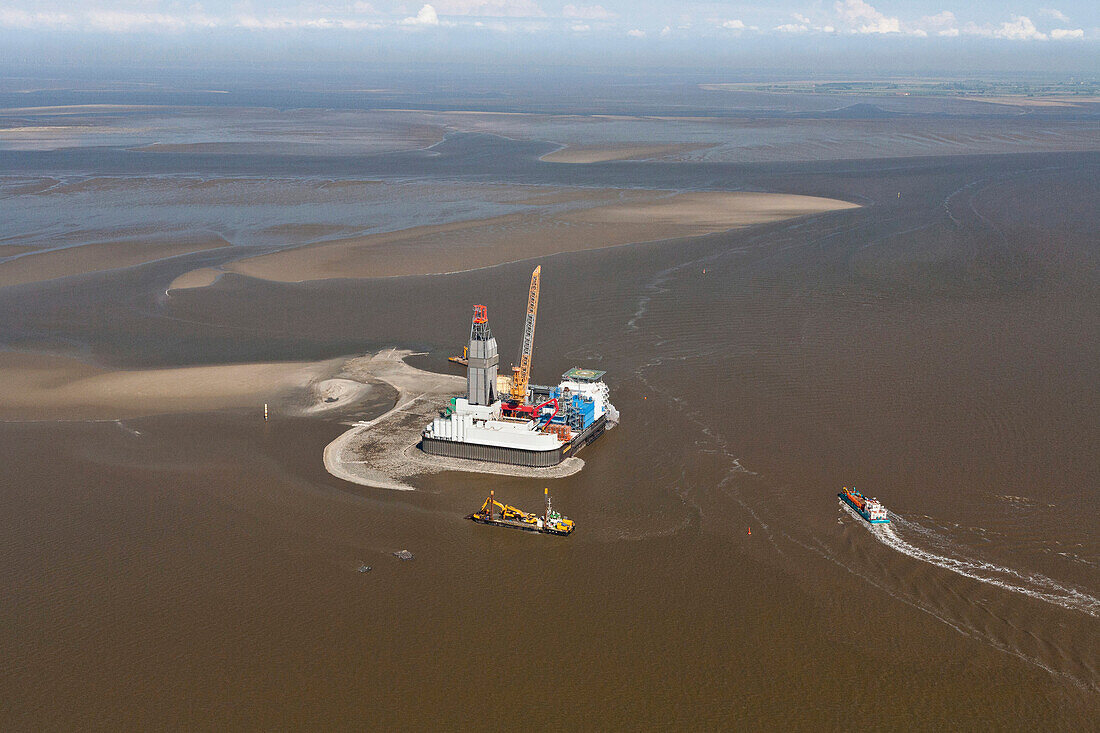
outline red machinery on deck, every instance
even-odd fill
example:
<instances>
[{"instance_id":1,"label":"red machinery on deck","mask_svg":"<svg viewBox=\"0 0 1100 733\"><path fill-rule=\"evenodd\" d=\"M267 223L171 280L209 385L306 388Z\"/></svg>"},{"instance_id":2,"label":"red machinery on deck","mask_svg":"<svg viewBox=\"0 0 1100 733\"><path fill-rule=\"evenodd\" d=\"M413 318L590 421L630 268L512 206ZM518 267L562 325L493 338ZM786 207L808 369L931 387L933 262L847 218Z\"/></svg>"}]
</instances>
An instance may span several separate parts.
<instances>
[{"instance_id":1,"label":"red machinery on deck","mask_svg":"<svg viewBox=\"0 0 1100 733\"><path fill-rule=\"evenodd\" d=\"M501 405L502 414L507 417L525 418L527 419L538 420L543 408L549 405L553 404L553 411L550 416L546 418L546 424L549 424L552 419L557 415L559 408L559 403L557 398L552 398L536 406L521 404L510 404L506 402Z\"/></svg>"}]
</instances>

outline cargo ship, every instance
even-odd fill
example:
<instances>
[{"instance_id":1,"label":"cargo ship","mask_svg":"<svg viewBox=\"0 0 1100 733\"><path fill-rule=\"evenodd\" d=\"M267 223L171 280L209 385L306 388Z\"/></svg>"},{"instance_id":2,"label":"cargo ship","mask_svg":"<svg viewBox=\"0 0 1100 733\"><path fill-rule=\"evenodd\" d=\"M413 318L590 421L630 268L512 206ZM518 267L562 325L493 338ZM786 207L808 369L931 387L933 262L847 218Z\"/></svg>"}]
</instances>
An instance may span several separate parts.
<instances>
[{"instance_id":1,"label":"cargo ship","mask_svg":"<svg viewBox=\"0 0 1100 733\"><path fill-rule=\"evenodd\" d=\"M861 492L844 487L838 497L853 509L866 521L871 524L886 524L890 522L885 508L877 499L865 497Z\"/></svg>"},{"instance_id":2,"label":"cargo ship","mask_svg":"<svg viewBox=\"0 0 1100 733\"><path fill-rule=\"evenodd\" d=\"M546 498L545 514L539 516L502 503L496 500L492 490L481 508L467 518L479 523L514 528L528 531L559 535L570 535L575 529L575 523L552 509L548 489L544 490Z\"/></svg>"}]
</instances>

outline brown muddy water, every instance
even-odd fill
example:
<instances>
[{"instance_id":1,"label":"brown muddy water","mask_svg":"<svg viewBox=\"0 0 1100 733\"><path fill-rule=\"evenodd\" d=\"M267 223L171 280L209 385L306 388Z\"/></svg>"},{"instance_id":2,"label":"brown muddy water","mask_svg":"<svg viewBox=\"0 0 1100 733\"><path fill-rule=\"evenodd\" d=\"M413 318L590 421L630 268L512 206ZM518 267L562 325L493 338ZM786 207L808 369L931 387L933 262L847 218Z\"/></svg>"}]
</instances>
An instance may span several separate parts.
<instances>
[{"instance_id":1,"label":"brown muddy water","mask_svg":"<svg viewBox=\"0 0 1100 733\"><path fill-rule=\"evenodd\" d=\"M1100 714L1100 464L1100 274L1097 241L1100 160L1094 154L973 157L752 168L610 164L564 170L525 154L515 165L561 181L578 174L611 186L640 175L647 185L743 187L833 196L865 207L704 237L545 257L534 378L547 383L573 364L604 368L623 423L584 451L585 470L550 485L556 504L579 525L567 539L486 528L464 520L489 490L522 507L538 506L542 482L453 472L425 477L413 493L344 484L323 471L321 451L348 423L386 410L384 400L335 417L262 419L258 409L92 423L0 424L1 712L8 728L508 728L544 723L572 729L887 728L1091 729ZM4 343L123 366L317 359L395 345L424 350L415 365L440 370L467 334L469 305L484 301L504 355L517 348L529 261L449 276L285 284L227 275L212 287L164 294L165 285L211 255L0 290ZM874 492L894 514L891 528L873 531L837 506L836 493L846 483ZM485 165L496 179L506 167L506 149ZM371 176L403 165L385 159Z\"/></svg>"}]
</instances>

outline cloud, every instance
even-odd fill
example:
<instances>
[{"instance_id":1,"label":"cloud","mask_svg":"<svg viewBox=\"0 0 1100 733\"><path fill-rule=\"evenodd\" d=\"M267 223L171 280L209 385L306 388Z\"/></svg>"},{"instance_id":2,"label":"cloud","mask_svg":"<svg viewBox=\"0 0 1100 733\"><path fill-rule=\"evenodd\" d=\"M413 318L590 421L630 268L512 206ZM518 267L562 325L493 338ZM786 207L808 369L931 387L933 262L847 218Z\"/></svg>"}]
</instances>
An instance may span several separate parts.
<instances>
[{"instance_id":1,"label":"cloud","mask_svg":"<svg viewBox=\"0 0 1100 733\"><path fill-rule=\"evenodd\" d=\"M233 0L235 9L212 15L193 0L118 0L88 3L100 9L62 11L61 0L11 2L0 0L0 28L123 34L172 34L204 29L240 29L270 32L300 29L358 31L399 27L416 28L443 26L509 31L570 33L583 34L609 27L638 40L649 36L689 38L694 27L700 38L718 35L736 36L761 30L739 18L709 17L692 25L690 16L681 16L677 25L656 26L648 31L626 25L612 25L611 21L621 17L603 5L584 0L562 6L558 21L541 21L543 0L431 0L410 17L405 7L387 16L388 7L376 0L306 0L300 4L284 0L268 4L245 0ZM1048 7L1036 10L1045 33L1027 16L1013 15L1005 22L960 23L954 12L945 9L907 22L883 13L866 0L833 0L811 11L790 13L789 20L764 31L775 35L824 34L903 34L918 38L967 36L1012 41L1068 41L1094 38L1096 34L1085 28L1074 28L1062 11ZM494 18L528 18L503 25Z\"/></svg>"},{"instance_id":2,"label":"cloud","mask_svg":"<svg viewBox=\"0 0 1100 733\"><path fill-rule=\"evenodd\" d=\"M294 18L283 16L268 16L260 17L249 15L242 15L231 21L215 20L208 27L218 27L229 26L254 31L308 29L332 29L353 30L376 29L383 27L380 23L374 22L344 19L316 18Z\"/></svg>"},{"instance_id":3,"label":"cloud","mask_svg":"<svg viewBox=\"0 0 1100 733\"><path fill-rule=\"evenodd\" d=\"M29 12L17 9L8 9L0 8L0 27L28 29L35 28L57 28L66 26L72 23L72 17L65 13L53 12Z\"/></svg>"},{"instance_id":4,"label":"cloud","mask_svg":"<svg viewBox=\"0 0 1100 733\"><path fill-rule=\"evenodd\" d=\"M1038 31L1031 19L1025 16L1013 16L1012 20L1004 23L997 29L992 32L993 37L1011 40L1046 40L1047 36Z\"/></svg>"},{"instance_id":5,"label":"cloud","mask_svg":"<svg viewBox=\"0 0 1100 733\"><path fill-rule=\"evenodd\" d=\"M836 2L835 7L836 11L845 25L854 33L867 34L878 34L897 33L901 32L900 22L898 18L887 16L862 0L844 0Z\"/></svg>"},{"instance_id":6,"label":"cloud","mask_svg":"<svg viewBox=\"0 0 1100 733\"><path fill-rule=\"evenodd\" d=\"M1048 39L1048 35L1039 31L1029 17L1013 15L1011 21L1004 22L998 26L983 25L979 26L973 23L966 24L962 30L963 34L1008 40L1030 41L1028 40L1044 41Z\"/></svg>"},{"instance_id":7,"label":"cloud","mask_svg":"<svg viewBox=\"0 0 1100 733\"><path fill-rule=\"evenodd\" d=\"M183 16L155 13L99 10L86 12L82 18L84 27L97 31L115 33L123 33L143 30L181 31L187 28L207 28L220 26L219 20L200 14Z\"/></svg>"},{"instance_id":8,"label":"cloud","mask_svg":"<svg viewBox=\"0 0 1100 733\"><path fill-rule=\"evenodd\" d=\"M810 32L832 34L836 32L836 28L831 24L820 25L807 16L803 14L795 12L790 15L795 22L778 25L773 30L786 34L802 34ZM757 30L753 26L751 30Z\"/></svg>"},{"instance_id":9,"label":"cloud","mask_svg":"<svg viewBox=\"0 0 1100 733\"><path fill-rule=\"evenodd\" d=\"M796 22L783 24L777 26L773 29L779 33L790 34L802 34L811 32L831 34L836 32L836 28L832 25L827 24L821 25L815 22L809 17L803 14L795 12L790 15Z\"/></svg>"},{"instance_id":10,"label":"cloud","mask_svg":"<svg viewBox=\"0 0 1100 733\"><path fill-rule=\"evenodd\" d=\"M956 17L953 12L945 10L934 15L921 17L920 24L923 27L941 28L951 26L956 23Z\"/></svg>"},{"instance_id":11,"label":"cloud","mask_svg":"<svg viewBox=\"0 0 1100 733\"><path fill-rule=\"evenodd\" d=\"M545 12L532 0L436 0L434 9L439 14L446 16L505 17L545 17Z\"/></svg>"},{"instance_id":12,"label":"cloud","mask_svg":"<svg viewBox=\"0 0 1100 733\"><path fill-rule=\"evenodd\" d=\"M476 21L471 24L476 28L488 30L501 33L506 33L511 31L508 25L500 21L492 21L488 22Z\"/></svg>"},{"instance_id":13,"label":"cloud","mask_svg":"<svg viewBox=\"0 0 1100 733\"><path fill-rule=\"evenodd\" d=\"M196 29L235 28L250 30L325 29L361 30L382 28L382 23L349 17L323 17L270 15L258 16L250 14L223 16L210 16L205 14L201 5L193 4L190 12L176 14L119 10L88 10L78 14L34 12L0 9L0 28L19 28L45 30L70 30L100 33L178 33ZM361 3L358 9L365 10L366 3ZM347 10L356 6L342 6Z\"/></svg>"},{"instance_id":14,"label":"cloud","mask_svg":"<svg viewBox=\"0 0 1100 733\"><path fill-rule=\"evenodd\" d=\"M959 35L959 31L955 26L957 19L953 12L945 10L935 14L921 17L916 29L911 31L912 35L923 37L927 37L931 31L942 37L954 37Z\"/></svg>"},{"instance_id":15,"label":"cloud","mask_svg":"<svg viewBox=\"0 0 1100 733\"><path fill-rule=\"evenodd\" d=\"M563 7L562 12L563 17L584 20L609 20L617 17L616 13L607 10L600 5L584 6L579 6L568 4Z\"/></svg>"},{"instance_id":16,"label":"cloud","mask_svg":"<svg viewBox=\"0 0 1100 733\"><path fill-rule=\"evenodd\" d=\"M400 22L405 25L438 26L440 23L437 12L431 4L425 4L418 12L416 16L406 18Z\"/></svg>"},{"instance_id":17,"label":"cloud","mask_svg":"<svg viewBox=\"0 0 1100 733\"><path fill-rule=\"evenodd\" d=\"M93 30L111 32L125 32L153 27L176 30L186 26L182 20L173 16L157 14L110 11L90 11L84 14L84 23Z\"/></svg>"}]
</instances>

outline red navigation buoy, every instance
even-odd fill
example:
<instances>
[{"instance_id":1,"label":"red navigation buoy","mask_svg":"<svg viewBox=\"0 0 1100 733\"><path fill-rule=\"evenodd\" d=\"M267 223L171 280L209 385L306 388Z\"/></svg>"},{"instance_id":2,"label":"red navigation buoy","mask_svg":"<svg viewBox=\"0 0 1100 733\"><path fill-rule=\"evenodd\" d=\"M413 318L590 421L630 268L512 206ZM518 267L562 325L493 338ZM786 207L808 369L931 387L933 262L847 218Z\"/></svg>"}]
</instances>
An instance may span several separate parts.
<instances>
[{"instance_id":1,"label":"red navigation buoy","mask_svg":"<svg viewBox=\"0 0 1100 733\"><path fill-rule=\"evenodd\" d=\"M751 528L752 527L748 528L748 535L752 536L751 535Z\"/></svg>"}]
</instances>

